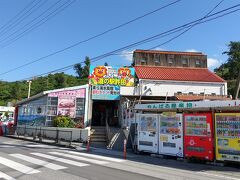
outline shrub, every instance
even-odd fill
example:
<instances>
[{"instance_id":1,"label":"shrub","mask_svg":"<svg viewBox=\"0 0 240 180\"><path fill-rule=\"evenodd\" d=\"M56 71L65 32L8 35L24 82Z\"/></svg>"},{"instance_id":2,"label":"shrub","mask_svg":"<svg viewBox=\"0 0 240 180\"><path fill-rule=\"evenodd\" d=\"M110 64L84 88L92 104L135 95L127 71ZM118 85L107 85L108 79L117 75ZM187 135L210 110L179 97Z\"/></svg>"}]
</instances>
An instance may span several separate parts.
<instances>
[{"instance_id":1,"label":"shrub","mask_svg":"<svg viewBox=\"0 0 240 180\"><path fill-rule=\"evenodd\" d=\"M71 118L67 116L59 116L55 117L53 121L53 125L56 127L64 127L73 128L75 125Z\"/></svg>"}]
</instances>

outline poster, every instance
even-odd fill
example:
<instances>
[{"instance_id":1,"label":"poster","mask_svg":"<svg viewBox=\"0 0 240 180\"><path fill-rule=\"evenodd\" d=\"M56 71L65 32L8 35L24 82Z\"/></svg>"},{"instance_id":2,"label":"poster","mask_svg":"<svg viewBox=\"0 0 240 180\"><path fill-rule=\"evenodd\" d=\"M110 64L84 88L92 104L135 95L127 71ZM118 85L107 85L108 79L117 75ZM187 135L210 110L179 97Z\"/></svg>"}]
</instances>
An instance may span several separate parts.
<instances>
[{"instance_id":1,"label":"poster","mask_svg":"<svg viewBox=\"0 0 240 180\"><path fill-rule=\"evenodd\" d=\"M58 102L57 115L68 116L72 118L75 118L76 116L76 98L85 98L85 89L80 89L76 90L72 90L62 91L50 93L47 95L50 97L58 97Z\"/></svg>"}]
</instances>

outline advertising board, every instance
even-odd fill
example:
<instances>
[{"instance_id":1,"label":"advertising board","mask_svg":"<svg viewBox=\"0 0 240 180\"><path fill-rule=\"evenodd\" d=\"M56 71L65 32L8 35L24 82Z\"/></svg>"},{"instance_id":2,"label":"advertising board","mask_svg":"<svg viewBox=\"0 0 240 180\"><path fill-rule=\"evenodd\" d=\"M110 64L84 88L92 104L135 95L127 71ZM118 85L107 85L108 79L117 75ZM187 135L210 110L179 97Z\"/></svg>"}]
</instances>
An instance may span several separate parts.
<instances>
[{"instance_id":1,"label":"advertising board","mask_svg":"<svg viewBox=\"0 0 240 180\"><path fill-rule=\"evenodd\" d=\"M124 67L101 66L90 66L89 84L92 85L92 99L103 100L119 100L120 98L120 86L130 87L134 86L134 72L135 74L134 68Z\"/></svg>"}]
</instances>

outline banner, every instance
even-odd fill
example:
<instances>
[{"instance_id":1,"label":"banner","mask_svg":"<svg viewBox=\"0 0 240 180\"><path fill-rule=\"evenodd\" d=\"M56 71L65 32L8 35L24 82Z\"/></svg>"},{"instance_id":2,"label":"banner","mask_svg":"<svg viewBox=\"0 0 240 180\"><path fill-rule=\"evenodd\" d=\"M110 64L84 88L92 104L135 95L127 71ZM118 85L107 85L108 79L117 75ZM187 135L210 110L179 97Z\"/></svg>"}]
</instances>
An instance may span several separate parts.
<instances>
[{"instance_id":1,"label":"banner","mask_svg":"<svg viewBox=\"0 0 240 180\"><path fill-rule=\"evenodd\" d=\"M134 86L134 72L135 74L134 68L122 67L101 66L95 66L97 67L92 66L90 67L89 84L94 85L106 85L125 86Z\"/></svg>"}]
</instances>

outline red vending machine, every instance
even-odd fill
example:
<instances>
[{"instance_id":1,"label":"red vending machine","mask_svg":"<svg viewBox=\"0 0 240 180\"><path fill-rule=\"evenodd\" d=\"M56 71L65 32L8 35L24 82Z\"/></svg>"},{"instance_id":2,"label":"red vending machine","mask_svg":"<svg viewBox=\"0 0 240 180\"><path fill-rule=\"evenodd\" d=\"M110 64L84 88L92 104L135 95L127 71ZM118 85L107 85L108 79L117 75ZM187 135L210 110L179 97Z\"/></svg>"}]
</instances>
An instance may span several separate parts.
<instances>
[{"instance_id":1,"label":"red vending machine","mask_svg":"<svg viewBox=\"0 0 240 180\"><path fill-rule=\"evenodd\" d=\"M212 114L210 113L194 113L192 114L184 114L184 154L185 158L195 158L207 160L212 161L214 160L214 140L213 125L213 121Z\"/></svg>"}]
</instances>

